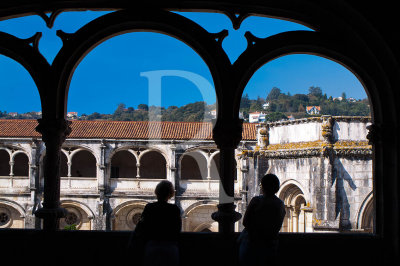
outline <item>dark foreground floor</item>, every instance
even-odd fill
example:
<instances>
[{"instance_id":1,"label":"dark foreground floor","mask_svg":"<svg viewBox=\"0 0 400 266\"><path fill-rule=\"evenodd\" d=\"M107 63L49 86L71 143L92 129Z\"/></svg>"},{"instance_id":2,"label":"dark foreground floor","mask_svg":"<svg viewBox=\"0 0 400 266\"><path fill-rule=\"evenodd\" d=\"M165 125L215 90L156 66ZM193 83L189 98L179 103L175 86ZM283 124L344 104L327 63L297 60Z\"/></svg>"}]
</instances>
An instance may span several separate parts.
<instances>
[{"instance_id":1,"label":"dark foreground floor","mask_svg":"<svg viewBox=\"0 0 400 266\"><path fill-rule=\"evenodd\" d=\"M61 231L50 233L34 230L14 230L0 229L0 253L3 260L10 257L11 261L8 265L71 265L75 266L82 265L138 265L139 259L135 252L128 247L130 232L71 231ZM381 241L379 237L366 234L286 234L282 233L280 237L280 265L353 265L380 265ZM237 251L236 240L237 234L223 236L217 233L182 233L180 244L182 266L207 266L218 265L225 266L236 265Z\"/></svg>"}]
</instances>

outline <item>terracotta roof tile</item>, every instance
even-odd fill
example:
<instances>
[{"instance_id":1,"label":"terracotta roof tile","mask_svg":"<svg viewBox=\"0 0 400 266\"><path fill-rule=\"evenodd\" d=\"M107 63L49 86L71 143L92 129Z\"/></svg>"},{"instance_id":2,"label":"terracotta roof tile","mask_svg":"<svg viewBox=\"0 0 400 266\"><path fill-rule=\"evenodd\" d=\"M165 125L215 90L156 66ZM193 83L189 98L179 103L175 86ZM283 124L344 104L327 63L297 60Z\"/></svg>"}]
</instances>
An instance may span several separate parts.
<instances>
[{"instance_id":1,"label":"terracotta roof tile","mask_svg":"<svg viewBox=\"0 0 400 266\"><path fill-rule=\"evenodd\" d=\"M93 138L124 139L166 139L187 140L191 139L202 140L212 140L212 124L205 122L159 122L137 121L83 121L73 120L71 126L72 130L68 138L78 138L89 139ZM37 125L37 120L17 120L12 119L8 120L0 119L0 137L8 137L25 138L40 137L39 133L34 130ZM243 140L256 140L256 129L255 124L244 123L242 136Z\"/></svg>"}]
</instances>

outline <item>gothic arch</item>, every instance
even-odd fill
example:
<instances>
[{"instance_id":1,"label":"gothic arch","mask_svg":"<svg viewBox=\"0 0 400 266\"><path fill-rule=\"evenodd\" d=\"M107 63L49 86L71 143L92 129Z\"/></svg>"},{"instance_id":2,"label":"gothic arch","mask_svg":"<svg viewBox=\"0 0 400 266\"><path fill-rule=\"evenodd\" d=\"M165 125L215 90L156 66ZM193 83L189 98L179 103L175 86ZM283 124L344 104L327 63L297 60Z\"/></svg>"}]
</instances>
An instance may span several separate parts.
<instances>
[{"instance_id":1,"label":"gothic arch","mask_svg":"<svg viewBox=\"0 0 400 266\"><path fill-rule=\"evenodd\" d=\"M372 233L374 232L375 214L374 205L374 201L373 192L370 192L365 198L360 207L357 217L357 229L361 229Z\"/></svg>"},{"instance_id":2,"label":"gothic arch","mask_svg":"<svg viewBox=\"0 0 400 266\"><path fill-rule=\"evenodd\" d=\"M308 192L297 180L293 179L290 179L286 180L280 184L280 188L278 192L277 193L278 197L282 199L283 201L284 194L287 190L288 188L296 186L300 191L302 195L303 194L306 201L306 202L310 202L311 201L311 197ZM268 174L268 171L267 172Z\"/></svg>"},{"instance_id":3,"label":"gothic arch","mask_svg":"<svg viewBox=\"0 0 400 266\"><path fill-rule=\"evenodd\" d=\"M286 232L306 232L307 228L311 228L312 218L308 209L309 202L307 201L302 189L298 185L294 184L297 182L286 182L277 193L279 198L284 202L286 210L286 215L284 219L281 231Z\"/></svg>"}]
</instances>

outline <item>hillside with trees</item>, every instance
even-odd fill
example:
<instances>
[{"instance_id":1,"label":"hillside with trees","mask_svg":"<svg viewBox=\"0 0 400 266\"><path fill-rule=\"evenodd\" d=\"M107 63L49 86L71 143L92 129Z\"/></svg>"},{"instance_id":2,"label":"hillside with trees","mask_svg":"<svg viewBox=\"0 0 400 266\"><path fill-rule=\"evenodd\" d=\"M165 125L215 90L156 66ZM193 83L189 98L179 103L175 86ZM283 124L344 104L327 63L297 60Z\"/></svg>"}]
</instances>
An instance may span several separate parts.
<instances>
[{"instance_id":1,"label":"hillside with trees","mask_svg":"<svg viewBox=\"0 0 400 266\"><path fill-rule=\"evenodd\" d=\"M250 99L247 93L242 97L241 102L240 112L246 122L251 112L261 112L266 114L266 121L276 121L290 118L291 117L296 119L305 117L326 115L341 116L370 116L370 110L368 99L356 100L352 98L346 98L346 94L343 92L341 97L335 98L329 97L318 87L309 87L309 94L296 94L294 95L282 93L279 88L273 87L265 98ZM169 106L168 108L139 104L136 109L132 107L126 107L125 103L120 103L115 110L113 114L103 114L96 112L89 114L84 114L72 119L83 120L103 120L126 121L145 121L149 120L162 121L183 121L187 122L202 121L210 121L214 118L211 110L217 109L215 104L209 105L204 102L194 102L180 107L174 106ZM9 113L0 111L0 119L35 119L40 118L39 114L35 112L21 114ZM316 115L310 115L306 113L307 106L320 106L320 113Z\"/></svg>"},{"instance_id":2,"label":"hillside with trees","mask_svg":"<svg viewBox=\"0 0 400 266\"><path fill-rule=\"evenodd\" d=\"M239 111L243 113L243 117L247 118L249 113L256 112L262 112L266 114L266 121L275 121L292 117L296 119L305 117L326 115L341 116L370 116L370 109L368 99L356 100L352 98L346 98L346 94L343 92L341 97L335 99L331 96L328 96L322 92L321 88L317 87L309 87L309 94L296 94L294 95L282 93L280 89L275 87L271 89L265 100L259 96L256 100L249 99L248 93L244 95L241 100L241 107ZM310 115L306 113L306 106L320 106L320 114L316 115ZM266 104L269 106L262 106Z\"/></svg>"}]
</instances>

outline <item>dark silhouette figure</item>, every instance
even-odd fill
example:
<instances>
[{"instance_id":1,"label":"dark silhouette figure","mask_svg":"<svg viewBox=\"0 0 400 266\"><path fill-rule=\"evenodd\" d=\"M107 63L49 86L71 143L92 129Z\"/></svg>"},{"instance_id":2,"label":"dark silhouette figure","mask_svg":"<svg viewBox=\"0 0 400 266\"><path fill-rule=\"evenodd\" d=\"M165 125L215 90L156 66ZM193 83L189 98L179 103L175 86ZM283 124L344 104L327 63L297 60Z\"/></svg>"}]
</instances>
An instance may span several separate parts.
<instances>
[{"instance_id":1,"label":"dark silhouette figure","mask_svg":"<svg viewBox=\"0 0 400 266\"><path fill-rule=\"evenodd\" d=\"M276 263L276 256L278 244L278 234L283 222L284 217L286 213L284 203L275 194L279 190L280 182L276 175L272 174L266 174L261 181L261 187L262 195L253 197L248 206L243 219L243 224L245 228L239 238L239 262L241 266L272 265Z\"/></svg>"},{"instance_id":2,"label":"dark silhouette figure","mask_svg":"<svg viewBox=\"0 0 400 266\"><path fill-rule=\"evenodd\" d=\"M182 225L181 220L180 209L174 204L167 203L168 201L174 194L174 188L171 182L163 180L156 186L155 193L157 197L157 202L147 204L144 209L137 227L138 233L145 241L144 247L143 262L144 266L159 266L163 265L167 266L179 265L179 257L178 240Z\"/></svg>"}]
</instances>

